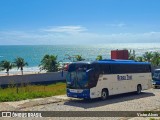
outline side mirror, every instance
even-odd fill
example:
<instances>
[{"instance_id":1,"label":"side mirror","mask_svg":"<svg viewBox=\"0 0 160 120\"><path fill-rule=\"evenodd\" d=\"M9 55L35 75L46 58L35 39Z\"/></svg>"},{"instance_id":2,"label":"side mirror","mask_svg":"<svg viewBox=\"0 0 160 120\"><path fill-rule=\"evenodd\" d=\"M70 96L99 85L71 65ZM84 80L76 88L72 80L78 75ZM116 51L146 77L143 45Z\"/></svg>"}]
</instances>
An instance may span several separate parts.
<instances>
[{"instance_id":1,"label":"side mirror","mask_svg":"<svg viewBox=\"0 0 160 120\"><path fill-rule=\"evenodd\" d=\"M91 71L94 71L94 68L90 68L92 69L89 69L86 71L87 73Z\"/></svg>"}]
</instances>

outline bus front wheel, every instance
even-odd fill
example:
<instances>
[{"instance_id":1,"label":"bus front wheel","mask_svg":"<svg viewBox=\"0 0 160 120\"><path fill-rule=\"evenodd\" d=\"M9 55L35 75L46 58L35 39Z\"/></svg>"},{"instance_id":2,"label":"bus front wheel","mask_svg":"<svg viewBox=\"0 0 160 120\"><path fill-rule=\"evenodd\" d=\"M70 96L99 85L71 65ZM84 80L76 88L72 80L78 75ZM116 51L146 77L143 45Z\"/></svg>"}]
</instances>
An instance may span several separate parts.
<instances>
[{"instance_id":1,"label":"bus front wheel","mask_svg":"<svg viewBox=\"0 0 160 120\"><path fill-rule=\"evenodd\" d=\"M140 94L142 89L140 84L139 86L138 84L137 89L137 94Z\"/></svg>"},{"instance_id":2,"label":"bus front wheel","mask_svg":"<svg viewBox=\"0 0 160 120\"><path fill-rule=\"evenodd\" d=\"M108 90L107 89L103 89L101 93L101 98L102 100L106 100L108 96Z\"/></svg>"}]
</instances>

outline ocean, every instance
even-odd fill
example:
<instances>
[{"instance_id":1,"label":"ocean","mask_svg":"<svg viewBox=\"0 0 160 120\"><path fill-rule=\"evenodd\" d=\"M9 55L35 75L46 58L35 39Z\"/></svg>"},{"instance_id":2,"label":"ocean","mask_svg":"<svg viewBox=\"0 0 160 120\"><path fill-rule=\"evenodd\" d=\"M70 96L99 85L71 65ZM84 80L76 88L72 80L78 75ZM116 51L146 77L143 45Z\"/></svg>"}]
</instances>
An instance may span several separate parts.
<instances>
[{"instance_id":1,"label":"ocean","mask_svg":"<svg viewBox=\"0 0 160 120\"><path fill-rule=\"evenodd\" d=\"M39 71L38 65L39 66L41 60L45 54L50 54L57 55L58 57L58 61L69 62L70 62L67 58L66 54L71 55L69 56L76 55L81 55L88 61L92 61L96 59L97 55L102 55L105 60L105 58L109 59L110 57L110 51L113 50L119 49L120 50L122 49L135 50L137 56L139 56L143 54L148 51L156 51L160 52L160 43L116 43L114 44L93 45L11 45L9 46L5 45L1 45L0 48L0 61L4 60L15 61L13 60L17 57L21 57L25 59L25 60L28 64L28 66L24 68L24 71L29 71L33 72L35 71ZM17 71L17 68L15 68L10 72ZM0 73L5 73L3 72L2 72Z\"/></svg>"}]
</instances>

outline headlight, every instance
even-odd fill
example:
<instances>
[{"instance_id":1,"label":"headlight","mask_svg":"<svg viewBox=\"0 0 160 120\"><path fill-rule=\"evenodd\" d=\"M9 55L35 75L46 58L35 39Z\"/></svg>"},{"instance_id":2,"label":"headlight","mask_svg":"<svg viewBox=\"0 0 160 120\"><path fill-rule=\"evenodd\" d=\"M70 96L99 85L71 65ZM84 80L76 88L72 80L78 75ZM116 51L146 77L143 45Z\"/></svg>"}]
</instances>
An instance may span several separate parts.
<instances>
[{"instance_id":1,"label":"headlight","mask_svg":"<svg viewBox=\"0 0 160 120\"><path fill-rule=\"evenodd\" d=\"M156 82L152 82L152 84L156 84Z\"/></svg>"},{"instance_id":2,"label":"headlight","mask_svg":"<svg viewBox=\"0 0 160 120\"><path fill-rule=\"evenodd\" d=\"M71 82L67 82L67 84L71 84Z\"/></svg>"}]
</instances>

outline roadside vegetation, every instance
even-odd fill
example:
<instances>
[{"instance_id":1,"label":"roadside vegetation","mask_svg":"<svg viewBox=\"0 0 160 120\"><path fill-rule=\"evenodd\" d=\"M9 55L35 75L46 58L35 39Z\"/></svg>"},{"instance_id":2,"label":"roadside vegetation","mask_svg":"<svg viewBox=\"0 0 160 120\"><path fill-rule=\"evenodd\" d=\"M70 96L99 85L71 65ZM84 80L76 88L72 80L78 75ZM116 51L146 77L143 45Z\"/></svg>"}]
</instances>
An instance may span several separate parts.
<instances>
[{"instance_id":1,"label":"roadside vegetation","mask_svg":"<svg viewBox=\"0 0 160 120\"><path fill-rule=\"evenodd\" d=\"M141 62L150 62L153 67L155 67L160 66L160 53L158 52L146 52L141 56L136 56L136 54L134 50L132 51L131 49L129 52L129 59L132 60L138 61Z\"/></svg>"},{"instance_id":2,"label":"roadside vegetation","mask_svg":"<svg viewBox=\"0 0 160 120\"><path fill-rule=\"evenodd\" d=\"M48 85L29 85L23 86L25 85L17 86L11 85L6 88L0 88L0 102L12 101L16 101L28 99L39 98L48 97L58 95L62 95L66 93L66 84L62 82L57 83Z\"/></svg>"}]
</instances>

